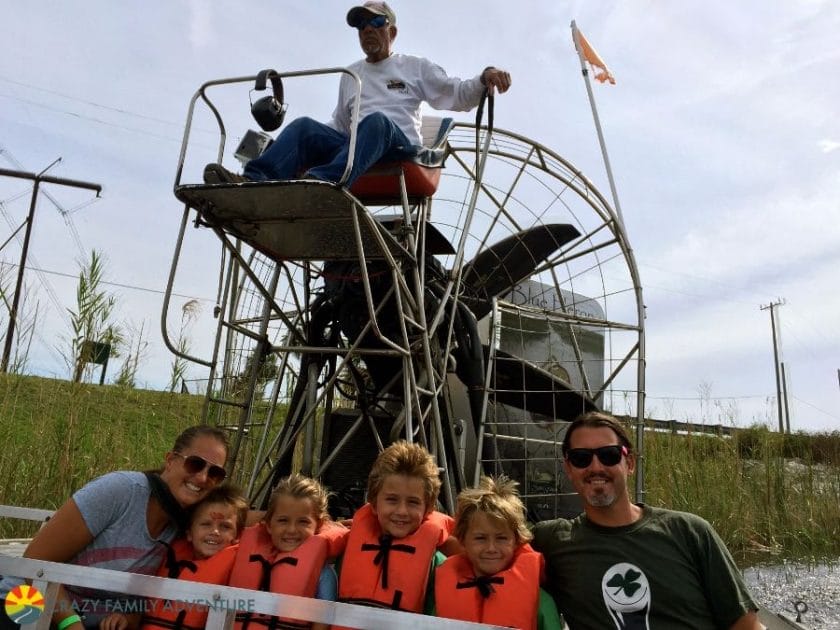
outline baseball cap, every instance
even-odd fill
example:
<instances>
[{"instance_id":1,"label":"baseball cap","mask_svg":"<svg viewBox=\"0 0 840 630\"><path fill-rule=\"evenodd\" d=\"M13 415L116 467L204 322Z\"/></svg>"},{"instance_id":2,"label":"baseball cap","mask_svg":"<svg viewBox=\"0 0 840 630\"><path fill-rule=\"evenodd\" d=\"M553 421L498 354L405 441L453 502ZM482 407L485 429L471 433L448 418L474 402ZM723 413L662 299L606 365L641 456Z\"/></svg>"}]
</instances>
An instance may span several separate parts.
<instances>
[{"instance_id":1,"label":"baseball cap","mask_svg":"<svg viewBox=\"0 0 840 630\"><path fill-rule=\"evenodd\" d=\"M369 0L362 5L353 7L348 11L346 20L349 26L356 28L363 18L368 14L381 15L386 17L392 26L396 24L396 17L394 12L385 1L381 1Z\"/></svg>"}]
</instances>

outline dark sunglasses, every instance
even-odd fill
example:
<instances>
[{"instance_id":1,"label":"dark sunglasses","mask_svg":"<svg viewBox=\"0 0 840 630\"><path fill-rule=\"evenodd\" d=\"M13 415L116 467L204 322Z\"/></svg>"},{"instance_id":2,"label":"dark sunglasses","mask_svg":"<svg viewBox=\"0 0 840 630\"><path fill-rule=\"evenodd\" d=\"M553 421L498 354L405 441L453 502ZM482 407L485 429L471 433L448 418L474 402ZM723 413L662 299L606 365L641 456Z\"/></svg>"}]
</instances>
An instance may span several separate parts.
<instances>
[{"instance_id":1,"label":"dark sunglasses","mask_svg":"<svg viewBox=\"0 0 840 630\"><path fill-rule=\"evenodd\" d=\"M376 15L366 19L363 18L357 23L356 28L361 31L368 25L374 28L380 28L388 23L388 18L382 15Z\"/></svg>"},{"instance_id":2,"label":"dark sunglasses","mask_svg":"<svg viewBox=\"0 0 840 630\"><path fill-rule=\"evenodd\" d=\"M620 445L611 445L593 449L582 448L570 449L566 455L566 459L576 468L587 468L592 462L594 456L596 456L603 466L612 466L616 465L621 461L622 457L628 455L628 450L626 446Z\"/></svg>"},{"instance_id":3,"label":"dark sunglasses","mask_svg":"<svg viewBox=\"0 0 840 630\"><path fill-rule=\"evenodd\" d=\"M221 483L226 477L226 470L222 467L211 463L199 456L195 455L191 455L187 456L176 452L174 454L184 458L184 468L188 474L198 474L207 469L207 476L209 480L215 483Z\"/></svg>"}]
</instances>

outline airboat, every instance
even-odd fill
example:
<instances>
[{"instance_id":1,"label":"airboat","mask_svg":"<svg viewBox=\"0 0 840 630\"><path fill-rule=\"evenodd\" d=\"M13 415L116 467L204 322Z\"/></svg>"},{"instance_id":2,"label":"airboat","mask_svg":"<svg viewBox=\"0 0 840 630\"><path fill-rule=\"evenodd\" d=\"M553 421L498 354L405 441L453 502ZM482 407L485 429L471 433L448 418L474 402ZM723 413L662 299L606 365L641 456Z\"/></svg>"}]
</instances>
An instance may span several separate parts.
<instances>
[{"instance_id":1,"label":"airboat","mask_svg":"<svg viewBox=\"0 0 840 630\"><path fill-rule=\"evenodd\" d=\"M487 123L423 117L424 149L415 161L379 164L348 188L343 185L352 163L338 184L312 180L205 184L192 177L206 161L246 163L272 142L269 134L249 129L232 148L225 121L239 117L249 89L280 85L316 76L350 74L360 88L359 76L342 67L221 79L203 84L191 99L173 190L184 206L162 308L161 326L165 343L176 356L208 370L201 419L231 431L230 471L257 509L265 505L274 482L295 470L319 478L334 494L333 517L349 517L364 501L365 480L375 457L386 445L401 439L423 444L436 458L442 477L441 509L452 512L457 493L485 474L504 474L517 481L531 521L574 515L582 509L564 476L560 449L566 425L582 412L601 408L636 422L638 449L642 454L645 354L642 291L633 254L620 216L586 176L571 163L541 143L492 125L492 100ZM196 232L214 235L221 245L212 347L193 354L171 337L168 324L183 251ZM221 588L0 556L0 572L35 579L50 599L61 582L194 601L220 601ZM241 595L258 612L371 628L393 628L405 622L404 613L249 591L225 587L224 598ZM199 111L218 128L216 153L209 156L194 123ZM207 628L229 627L236 609L211 608ZM410 623L419 628L464 627L464 623L413 615ZM44 519L47 512L17 508L12 517ZM636 499L643 500L645 478L640 464L636 476ZM31 627L48 627L47 613Z\"/></svg>"}]
</instances>

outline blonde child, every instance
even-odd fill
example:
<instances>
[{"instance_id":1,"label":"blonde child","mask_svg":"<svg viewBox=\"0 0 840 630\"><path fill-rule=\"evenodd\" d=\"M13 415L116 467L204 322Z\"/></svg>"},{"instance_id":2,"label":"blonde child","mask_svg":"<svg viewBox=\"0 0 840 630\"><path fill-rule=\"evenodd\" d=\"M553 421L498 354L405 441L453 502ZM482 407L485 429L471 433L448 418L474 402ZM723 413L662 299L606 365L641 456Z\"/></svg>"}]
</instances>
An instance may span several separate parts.
<instances>
[{"instance_id":1,"label":"blonde child","mask_svg":"<svg viewBox=\"0 0 840 630\"><path fill-rule=\"evenodd\" d=\"M436 569L434 591L436 614L443 617L530 630L558 629L563 627L552 598L539 587L544 565L543 557L528 545L532 535L526 526L524 506L516 491L517 483L504 477L495 478L482 477L478 487L460 492L457 502L455 534L464 546L464 552L450 557Z\"/></svg>"},{"instance_id":2,"label":"blonde child","mask_svg":"<svg viewBox=\"0 0 840 630\"><path fill-rule=\"evenodd\" d=\"M193 510L185 538L175 540L167 550L167 557L157 576L213 584L227 584L237 550L236 544L244 526L249 505L234 486L215 487ZM203 628L207 619L207 610L198 606L153 599L147 602L146 613L142 621L143 630L182 628ZM120 630L134 625L130 615L112 615L102 621L101 630ZM121 622L119 617L126 618L126 623Z\"/></svg>"},{"instance_id":3,"label":"blonde child","mask_svg":"<svg viewBox=\"0 0 840 630\"><path fill-rule=\"evenodd\" d=\"M338 594L339 601L413 612L423 612L428 581L436 550L448 540L447 517L434 511L440 485L438 468L432 456L421 446L401 441L388 446L376 459L368 479L367 503L355 513L340 564Z\"/></svg>"},{"instance_id":4,"label":"blonde child","mask_svg":"<svg viewBox=\"0 0 840 630\"><path fill-rule=\"evenodd\" d=\"M334 531L328 515L328 493L318 481L298 474L294 474L281 480L272 492L263 521L246 529L242 536L229 585L244 588L330 600L336 600L336 575L331 565L327 564L331 552L329 532ZM265 626L277 628L309 628L309 623L291 620L274 620L269 616L241 612L237 617L236 630L258 630ZM312 624L313 629L327 628L320 624Z\"/></svg>"}]
</instances>

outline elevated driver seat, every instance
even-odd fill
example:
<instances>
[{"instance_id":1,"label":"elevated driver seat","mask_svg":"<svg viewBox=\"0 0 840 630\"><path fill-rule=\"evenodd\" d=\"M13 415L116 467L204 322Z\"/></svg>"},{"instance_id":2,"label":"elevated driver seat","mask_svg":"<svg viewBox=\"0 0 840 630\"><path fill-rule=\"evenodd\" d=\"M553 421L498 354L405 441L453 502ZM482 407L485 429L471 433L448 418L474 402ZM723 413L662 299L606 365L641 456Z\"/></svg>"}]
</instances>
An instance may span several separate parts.
<instances>
[{"instance_id":1,"label":"elevated driver seat","mask_svg":"<svg viewBox=\"0 0 840 630\"><path fill-rule=\"evenodd\" d=\"M440 182L441 170L448 154L447 145L447 138L455 123L452 118L442 118L431 116L424 116L421 125L421 134L423 147L414 158L396 162L379 162L356 180L350 188L350 192L362 202L369 205L386 205L399 204L401 199L400 182L400 172L404 175L407 193L410 202L433 196Z\"/></svg>"}]
</instances>

